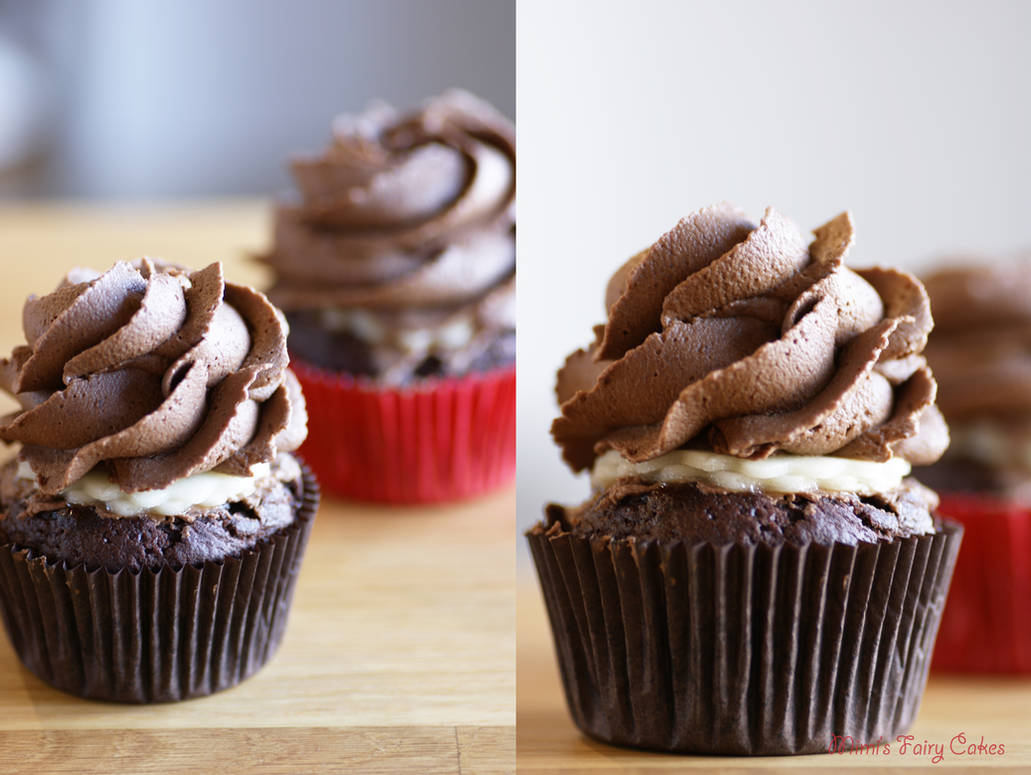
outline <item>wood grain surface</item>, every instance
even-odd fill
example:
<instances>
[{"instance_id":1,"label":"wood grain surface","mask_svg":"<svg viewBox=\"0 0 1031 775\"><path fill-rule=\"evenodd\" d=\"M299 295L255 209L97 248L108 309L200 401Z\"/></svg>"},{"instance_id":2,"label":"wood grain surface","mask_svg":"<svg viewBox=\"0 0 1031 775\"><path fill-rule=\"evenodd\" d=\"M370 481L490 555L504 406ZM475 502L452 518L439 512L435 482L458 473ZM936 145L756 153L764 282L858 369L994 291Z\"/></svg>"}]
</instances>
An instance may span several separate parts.
<instances>
[{"instance_id":1,"label":"wood grain surface","mask_svg":"<svg viewBox=\"0 0 1031 775\"><path fill-rule=\"evenodd\" d=\"M174 704L136 707L85 701L51 690L22 667L4 637L0 640L0 770L5 773L309 773L509 773L515 771L514 487L471 503L423 508L388 508L324 499L298 583L288 631L280 651L262 671L236 688L211 697ZM263 245L268 227L266 205L254 201L110 206L0 205L0 254L5 272L0 288L0 350L5 354L21 340L21 306L28 292L47 293L72 265L104 269L117 260L149 255L197 267L221 259L230 279L264 285L262 270L245 258Z\"/></svg>"},{"instance_id":2,"label":"wood grain surface","mask_svg":"<svg viewBox=\"0 0 1031 775\"><path fill-rule=\"evenodd\" d=\"M941 761L933 764L934 751L901 754L896 744L888 755L834 754L782 757L715 757L660 754L612 747L585 737L576 729L567 713L543 602L535 579L528 573L520 574L518 598L517 762L520 775L549 775L553 773L648 773L689 771L752 772L775 770L834 773L854 769L890 772L955 768L967 772L989 768L1031 773L1031 679L931 677L913 730L914 743L945 746ZM962 732L968 741L1005 744L1005 755L955 755L949 751L951 740Z\"/></svg>"}]
</instances>

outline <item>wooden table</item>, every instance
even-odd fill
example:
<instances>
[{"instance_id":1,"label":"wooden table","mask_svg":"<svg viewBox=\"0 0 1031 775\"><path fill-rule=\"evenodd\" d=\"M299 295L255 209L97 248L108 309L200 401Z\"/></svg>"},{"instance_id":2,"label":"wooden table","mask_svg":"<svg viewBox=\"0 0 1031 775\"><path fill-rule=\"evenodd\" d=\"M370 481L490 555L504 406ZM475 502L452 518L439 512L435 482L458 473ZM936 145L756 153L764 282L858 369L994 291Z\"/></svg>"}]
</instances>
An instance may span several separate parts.
<instances>
[{"instance_id":1,"label":"wooden table","mask_svg":"<svg viewBox=\"0 0 1031 775\"><path fill-rule=\"evenodd\" d=\"M514 771L515 674L514 575L515 493L512 489L460 506L398 509L324 500L315 525L284 643L270 665L240 686L209 698L159 706L125 706L79 700L49 688L25 670L0 636L0 771L5 773L166 772L357 773L498 773ZM247 251L261 248L267 229L266 208L258 201L151 206L0 206L0 253L4 274L0 287L0 349L4 355L21 340L20 311L26 293L50 291L68 268L77 265L105 269L116 260L147 254L197 267L222 259L231 278L262 285L261 270L243 260Z\"/></svg>"},{"instance_id":2,"label":"wooden table","mask_svg":"<svg viewBox=\"0 0 1031 775\"><path fill-rule=\"evenodd\" d=\"M945 756L939 764L931 764L931 755L900 754L896 745L889 755L815 755L788 757L716 757L657 754L613 747L586 738L575 728L566 709L543 603L536 580L528 573L520 574L517 623L518 641L518 708L517 758L519 775L595 773L634 773L689 771L753 772L775 770L837 773L851 768L895 770L958 768L964 771L986 768L1031 772L1031 679L931 677L913 730L914 742L945 743ZM976 743L982 734L986 742L1004 742L1005 756L955 756L948 752L950 739L962 732Z\"/></svg>"}]
</instances>

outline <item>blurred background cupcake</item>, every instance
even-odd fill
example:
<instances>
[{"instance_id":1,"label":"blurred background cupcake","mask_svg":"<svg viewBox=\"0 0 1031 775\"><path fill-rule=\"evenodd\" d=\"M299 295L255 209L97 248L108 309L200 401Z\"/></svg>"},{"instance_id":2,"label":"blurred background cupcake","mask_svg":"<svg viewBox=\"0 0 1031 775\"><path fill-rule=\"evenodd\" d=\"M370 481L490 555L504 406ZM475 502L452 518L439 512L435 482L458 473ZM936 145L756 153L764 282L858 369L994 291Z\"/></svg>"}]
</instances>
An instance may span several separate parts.
<instances>
[{"instance_id":1,"label":"blurred background cupcake","mask_svg":"<svg viewBox=\"0 0 1031 775\"><path fill-rule=\"evenodd\" d=\"M939 383L938 403L948 422L952 441L944 457L933 465L915 470L920 480L941 493L941 512L964 523L966 532L951 594L941 627L933 665L941 669L1002 672L1031 672L1031 623L1026 614L1031 601L1031 258L988 262L975 259L936 270L925 277L935 323L926 352Z\"/></svg>"},{"instance_id":2,"label":"blurred background cupcake","mask_svg":"<svg viewBox=\"0 0 1031 775\"><path fill-rule=\"evenodd\" d=\"M295 159L291 166L300 197L276 208L273 247L262 257L275 274L270 297L284 309L291 326L290 351L311 403L312 431L302 453L329 487L343 496L398 502L427 502L469 497L502 484L514 475L515 372L515 138L512 124L490 105L466 92L452 90L405 114L378 102L359 115L337 118L331 145L322 155Z\"/></svg>"}]
</instances>

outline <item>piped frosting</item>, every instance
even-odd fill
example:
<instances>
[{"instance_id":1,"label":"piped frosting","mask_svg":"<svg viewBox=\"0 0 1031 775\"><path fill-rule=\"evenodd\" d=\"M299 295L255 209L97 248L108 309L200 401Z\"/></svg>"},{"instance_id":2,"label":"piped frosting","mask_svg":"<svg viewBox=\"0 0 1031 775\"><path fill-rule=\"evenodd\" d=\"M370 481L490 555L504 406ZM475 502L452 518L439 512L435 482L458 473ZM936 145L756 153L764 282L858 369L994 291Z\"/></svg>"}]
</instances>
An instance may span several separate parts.
<instances>
[{"instance_id":1,"label":"piped frosting","mask_svg":"<svg viewBox=\"0 0 1031 775\"><path fill-rule=\"evenodd\" d=\"M295 159L291 168L300 194L299 201L277 207L273 247L263 258L276 275L270 298L287 312L319 310L343 326L354 320L375 324L347 326L350 333L376 348L381 372L402 372L432 352L446 353L459 372L500 333L514 329L515 257L515 144L512 124L486 103L463 91L451 91L404 115L379 102L358 116L344 116L336 120L332 145L321 155ZM454 330L457 321L469 328L462 340L435 332ZM412 349L413 333L429 332L422 345Z\"/></svg>"},{"instance_id":2,"label":"piped frosting","mask_svg":"<svg viewBox=\"0 0 1031 775\"><path fill-rule=\"evenodd\" d=\"M0 387L16 396L22 408L0 419L0 440L21 444L19 458L31 468L41 493L56 496L99 466L124 493L161 490L182 479L208 471L249 478L253 465L270 462L281 452L296 449L306 435L306 412L298 383L287 367L286 324L280 312L259 292L225 281L220 263L196 271L144 259L119 263L103 274L76 269L52 294L28 298L22 315L26 342L0 363Z\"/></svg>"},{"instance_id":3,"label":"piped frosting","mask_svg":"<svg viewBox=\"0 0 1031 775\"><path fill-rule=\"evenodd\" d=\"M562 415L553 422L552 433L574 471L592 467L596 457L612 449L632 463L650 460L691 444L738 458L762 459L780 451L804 456L827 455L883 462L897 456L915 464L935 461L948 444L947 429L935 405L936 384L922 354L932 322L926 291L916 278L902 271L880 268L852 271L843 264L854 237L851 217L845 212L816 230L810 243L791 222L770 207L758 226L734 206L722 204L693 213L622 267L610 281L607 294L608 318L590 347L573 353L558 374L557 389Z\"/></svg>"}]
</instances>

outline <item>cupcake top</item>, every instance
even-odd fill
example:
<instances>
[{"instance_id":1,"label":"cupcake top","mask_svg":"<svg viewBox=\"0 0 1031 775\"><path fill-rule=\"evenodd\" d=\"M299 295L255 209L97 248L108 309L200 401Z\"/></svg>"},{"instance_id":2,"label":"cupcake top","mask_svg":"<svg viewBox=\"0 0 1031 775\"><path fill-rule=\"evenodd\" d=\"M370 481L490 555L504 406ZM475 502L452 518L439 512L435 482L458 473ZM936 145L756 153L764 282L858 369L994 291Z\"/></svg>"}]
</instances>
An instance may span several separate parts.
<instances>
[{"instance_id":1,"label":"cupcake top","mask_svg":"<svg viewBox=\"0 0 1031 775\"><path fill-rule=\"evenodd\" d=\"M443 371L463 372L500 332L514 329L514 234L515 158L513 126L493 108L465 92L453 91L429 101L413 113L402 114L380 103L359 115L337 119L332 144L322 155L294 160L292 168L300 199L277 207L273 248L264 258L276 277L269 296L289 314L317 311L320 326L346 332L375 350L371 374L417 368L429 353L454 363Z\"/></svg>"},{"instance_id":2,"label":"cupcake top","mask_svg":"<svg viewBox=\"0 0 1031 775\"><path fill-rule=\"evenodd\" d=\"M948 432L935 405L936 384L922 354L932 323L927 295L918 280L899 270L879 268L851 271L843 261L854 239L851 219L846 212L817 229L811 243L780 213L770 208L757 226L733 206L722 204L693 213L618 270L607 287L608 321L597 328L594 344L571 355L558 375L557 392L562 409L551 430L573 470L608 468L601 485L631 475L668 476L675 481L700 477L733 489L791 492L801 489L876 491L893 488L913 463L928 463L940 457L948 442Z\"/></svg>"},{"instance_id":3,"label":"cupcake top","mask_svg":"<svg viewBox=\"0 0 1031 775\"><path fill-rule=\"evenodd\" d=\"M939 405L950 425L953 441L943 462L920 472L921 478L941 490L992 492L1024 501L1031 501L1031 257L1008 262L971 261L939 269L924 279L937 323L925 351L940 383Z\"/></svg>"},{"instance_id":4,"label":"cupcake top","mask_svg":"<svg viewBox=\"0 0 1031 775\"><path fill-rule=\"evenodd\" d=\"M296 449L306 436L306 416L300 388L287 366L285 320L260 292L225 281L220 263L197 271L144 259L119 263L103 274L76 269L50 295L29 298L22 313L26 342L0 363L0 387L15 396L22 408L0 420L0 440L19 443L23 477L32 477L40 495L74 500L77 493L88 502L123 501L127 494L162 491L185 508L195 505L186 489L168 495L175 484L205 481L204 498L218 497L220 489L238 490L276 461L278 453ZM148 511L137 501L138 509L113 507L110 517Z\"/></svg>"},{"instance_id":5,"label":"cupcake top","mask_svg":"<svg viewBox=\"0 0 1031 775\"><path fill-rule=\"evenodd\" d=\"M938 403L950 423L986 416L1015 415L1031 416L1031 257L1019 261L972 264L941 269L924 278L937 324L927 346L927 356L933 367L942 388Z\"/></svg>"}]
</instances>

